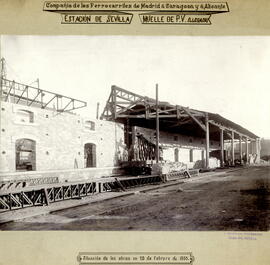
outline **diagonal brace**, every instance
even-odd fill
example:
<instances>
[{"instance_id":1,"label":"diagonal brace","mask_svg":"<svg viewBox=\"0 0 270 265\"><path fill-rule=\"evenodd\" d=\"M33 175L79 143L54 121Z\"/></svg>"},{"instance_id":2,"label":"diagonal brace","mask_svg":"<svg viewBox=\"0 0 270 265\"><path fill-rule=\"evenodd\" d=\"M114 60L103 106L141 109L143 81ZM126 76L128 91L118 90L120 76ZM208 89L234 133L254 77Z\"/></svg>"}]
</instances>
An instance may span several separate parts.
<instances>
[{"instance_id":1,"label":"diagonal brace","mask_svg":"<svg viewBox=\"0 0 270 265\"><path fill-rule=\"evenodd\" d=\"M200 126L202 130L206 131L206 126L192 114L187 108L183 107L182 108L186 114L187 113L192 119L192 120Z\"/></svg>"}]
</instances>

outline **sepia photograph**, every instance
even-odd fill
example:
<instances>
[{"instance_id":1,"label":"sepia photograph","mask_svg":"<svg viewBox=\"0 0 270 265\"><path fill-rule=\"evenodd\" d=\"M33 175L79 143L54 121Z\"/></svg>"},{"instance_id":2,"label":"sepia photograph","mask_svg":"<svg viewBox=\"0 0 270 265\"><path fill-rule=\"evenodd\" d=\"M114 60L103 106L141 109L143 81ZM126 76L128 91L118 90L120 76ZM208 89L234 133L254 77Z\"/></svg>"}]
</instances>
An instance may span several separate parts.
<instances>
[{"instance_id":1,"label":"sepia photograph","mask_svg":"<svg viewBox=\"0 0 270 265\"><path fill-rule=\"evenodd\" d=\"M270 38L266 36L127 36L1 35L0 52L0 231L26 230L117 231L232 231L268 231L270 223L270 117L269 98ZM246 233L251 239L255 235Z\"/></svg>"}]
</instances>

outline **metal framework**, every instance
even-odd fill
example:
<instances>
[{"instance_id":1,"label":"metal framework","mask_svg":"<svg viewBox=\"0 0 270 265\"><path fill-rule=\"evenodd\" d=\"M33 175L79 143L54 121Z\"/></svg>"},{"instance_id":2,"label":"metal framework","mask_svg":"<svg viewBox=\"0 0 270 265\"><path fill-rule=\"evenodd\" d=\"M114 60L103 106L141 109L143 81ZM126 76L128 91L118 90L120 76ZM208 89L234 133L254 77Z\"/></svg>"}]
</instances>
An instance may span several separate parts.
<instances>
[{"instance_id":1,"label":"metal framework","mask_svg":"<svg viewBox=\"0 0 270 265\"><path fill-rule=\"evenodd\" d=\"M0 193L0 212L4 211L13 210L29 207L45 205L59 201L74 199L92 195L97 192L97 182L85 182L83 183L57 184L55 184L52 186L42 188L38 187L34 187L26 189L17 190L6 192Z\"/></svg>"},{"instance_id":2,"label":"metal framework","mask_svg":"<svg viewBox=\"0 0 270 265\"><path fill-rule=\"evenodd\" d=\"M20 188L24 188L30 186L42 185L47 184L59 183L59 181L58 177L54 176L52 177L33 178L21 179L16 179L12 180L0 181L0 192L6 190L12 190Z\"/></svg>"},{"instance_id":3,"label":"metal framework","mask_svg":"<svg viewBox=\"0 0 270 265\"><path fill-rule=\"evenodd\" d=\"M113 180L109 182L104 182L103 185L103 191L117 191L121 190L123 191L130 188L147 185L152 184L156 184L162 182L163 180L162 176L156 175L152 176L141 176L133 178L129 177L130 178L116 178Z\"/></svg>"},{"instance_id":4,"label":"metal framework","mask_svg":"<svg viewBox=\"0 0 270 265\"><path fill-rule=\"evenodd\" d=\"M156 145L147 140L143 135L138 135L137 137L138 143L138 147L139 151L137 157L138 155L138 160L144 161L148 160L152 160L156 157L155 156Z\"/></svg>"},{"instance_id":5,"label":"metal framework","mask_svg":"<svg viewBox=\"0 0 270 265\"><path fill-rule=\"evenodd\" d=\"M213 126L226 131L226 138L230 140L232 131L239 136L247 138L251 140L256 140L257 136L238 125L216 114L192 109L178 105L172 105L166 102L162 102L160 101L158 106L159 110L158 112L160 121L166 122L166 129L185 127L188 124L193 125L194 129L199 129L205 133L207 130L207 123L209 123L213 133ZM108 99L101 117L103 119L123 122L128 119L132 121L143 119L147 124L146 120L150 121L156 119L156 104L155 100L148 97L145 97L116 86L112 86L110 95ZM208 118L208 122L206 122L206 118Z\"/></svg>"},{"instance_id":6,"label":"metal framework","mask_svg":"<svg viewBox=\"0 0 270 265\"><path fill-rule=\"evenodd\" d=\"M116 86L112 86L110 95L100 119L112 120L121 119L121 118L128 119L139 119L143 118L148 119L156 119L156 101L148 97L144 97L126 90L122 88ZM204 113L177 105L173 106L166 102L159 102L159 119L165 118L167 119L176 118L178 122L177 127L181 124L190 122L190 118L198 124L201 128L205 129L203 123L201 119L204 118ZM174 120L172 126L176 126Z\"/></svg>"},{"instance_id":7,"label":"metal framework","mask_svg":"<svg viewBox=\"0 0 270 265\"><path fill-rule=\"evenodd\" d=\"M187 178L192 178L190 177L194 176L192 177L200 175L199 174L199 169L190 169L188 170L181 170L176 172L172 172L165 174L163 174L164 178L167 180L176 180L182 178L182 179Z\"/></svg>"},{"instance_id":8,"label":"metal framework","mask_svg":"<svg viewBox=\"0 0 270 265\"><path fill-rule=\"evenodd\" d=\"M39 107L43 109L52 109L58 112L66 112L85 107L87 104L86 102L69 97L68 97L45 90L36 87L30 86L13 81L3 78L2 77L1 92L1 100L5 101L9 101L16 104L22 104L28 106L32 106Z\"/></svg>"},{"instance_id":9,"label":"metal framework","mask_svg":"<svg viewBox=\"0 0 270 265\"><path fill-rule=\"evenodd\" d=\"M221 141L220 147L223 155L224 147L223 141L229 140L233 142L236 140L240 142L244 137L247 143L249 141L255 141L259 137L237 124L231 121L226 119L218 114L192 109L178 105L173 105L166 102L158 101L158 106L154 99L139 95L124 89L116 86L112 86L110 95L100 119L104 119L124 123L127 127L136 126L155 129L157 124L156 120L158 115L158 121L160 130L203 138L205 138L206 159L206 168L209 164L209 160L210 140ZM222 156L222 166L224 157Z\"/></svg>"},{"instance_id":10,"label":"metal framework","mask_svg":"<svg viewBox=\"0 0 270 265\"><path fill-rule=\"evenodd\" d=\"M98 192L117 191L122 191L131 188L151 184L155 184L159 183L164 180L162 176L154 175L155 176L141 176L122 178L110 178L102 180L96 181L92 181L76 183L69 183L63 184L57 183L45 186L41 188L40 186L25 188L20 188L12 190L8 190L1 192L0 197L0 212L3 212L11 210L15 210L24 208L37 206L48 205L52 203L67 200L76 199L84 197L93 195Z\"/></svg>"}]
</instances>

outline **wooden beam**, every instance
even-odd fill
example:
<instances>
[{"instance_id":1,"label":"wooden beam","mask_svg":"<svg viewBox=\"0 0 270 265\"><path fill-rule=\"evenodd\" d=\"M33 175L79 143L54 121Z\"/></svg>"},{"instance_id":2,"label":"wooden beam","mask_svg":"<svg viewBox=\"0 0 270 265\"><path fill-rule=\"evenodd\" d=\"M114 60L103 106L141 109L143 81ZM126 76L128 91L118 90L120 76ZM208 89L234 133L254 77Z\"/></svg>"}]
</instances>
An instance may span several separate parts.
<instances>
[{"instance_id":1,"label":"wooden beam","mask_svg":"<svg viewBox=\"0 0 270 265\"><path fill-rule=\"evenodd\" d=\"M176 105L176 115L177 119L180 119L180 109L178 105Z\"/></svg>"},{"instance_id":2,"label":"wooden beam","mask_svg":"<svg viewBox=\"0 0 270 265\"><path fill-rule=\"evenodd\" d=\"M220 145L221 149L220 151L221 153L220 152L221 158L221 167L224 167L224 130L222 129L220 129Z\"/></svg>"},{"instance_id":3,"label":"wooden beam","mask_svg":"<svg viewBox=\"0 0 270 265\"><path fill-rule=\"evenodd\" d=\"M148 119L149 119L149 106L145 104L145 118Z\"/></svg>"},{"instance_id":4,"label":"wooden beam","mask_svg":"<svg viewBox=\"0 0 270 265\"><path fill-rule=\"evenodd\" d=\"M178 121L178 122L173 124L168 127L170 128L179 127L185 124L187 124L191 122L190 120L185 120L183 121Z\"/></svg>"},{"instance_id":5,"label":"wooden beam","mask_svg":"<svg viewBox=\"0 0 270 265\"><path fill-rule=\"evenodd\" d=\"M129 96L131 96L143 99L143 97L139 95L124 89L114 85L113 84L112 89L115 89L117 93L120 92L127 94ZM116 95L119 96L119 94Z\"/></svg>"},{"instance_id":6,"label":"wooden beam","mask_svg":"<svg viewBox=\"0 0 270 265\"><path fill-rule=\"evenodd\" d=\"M186 108L182 107L182 108L193 120L194 121L199 125L202 130L206 131L206 126L199 120ZM207 116L208 118L208 115ZM209 127L209 124L208 125Z\"/></svg>"},{"instance_id":7,"label":"wooden beam","mask_svg":"<svg viewBox=\"0 0 270 265\"><path fill-rule=\"evenodd\" d=\"M232 138L232 134L226 130L224 129L223 128L224 134L226 134L231 140Z\"/></svg>"},{"instance_id":8,"label":"wooden beam","mask_svg":"<svg viewBox=\"0 0 270 265\"><path fill-rule=\"evenodd\" d=\"M112 92L112 88L111 87L111 92L105 106L103 111L101 115L101 121L106 115L106 117L110 116L108 115L109 109L109 103L111 99Z\"/></svg>"},{"instance_id":9,"label":"wooden beam","mask_svg":"<svg viewBox=\"0 0 270 265\"><path fill-rule=\"evenodd\" d=\"M240 160L240 164L242 164L242 137L243 136L239 135L239 152Z\"/></svg>"},{"instance_id":10,"label":"wooden beam","mask_svg":"<svg viewBox=\"0 0 270 265\"><path fill-rule=\"evenodd\" d=\"M137 115L122 114L118 114L117 117L118 118L125 118L134 119L138 119L139 118L140 119L145 118L145 114ZM112 115L107 116L109 117Z\"/></svg>"},{"instance_id":11,"label":"wooden beam","mask_svg":"<svg viewBox=\"0 0 270 265\"><path fill-rule=\"evenodd\" d=\"M170 113L168 112L176 111L176 108L171 108L173 109L161 110L160 109L159 114L164 113Z\"/></svg>"},{"instance_id":12,"label":"wooden beam","mask_svg":"<svg viewBox=\"0 0 270 265\"><path fill-rule=\"evenodd\" d=\"M190 115L186 114L177 114L179 115L175 114L167 114L163 115L160 115L161 118L175 118L179 119L181 118L190 117ZM153 112L152 111L149 115L150 118L155 118L155 113ZM193 117L196 117L196 115L193 115Z\"/></svg>"},{"instance_id":13,"label":"wooden beam","mask_svg":"<svg viewBox=\"0 0 270 265\"><path fill-rule=\"evenodd\" d=\"M232 128L224 126L224 125L218 123L213 120L209 120L209 123L213 125L218 127L219 128L224 130L224 133L225 131L228 135L227 131L232 132L232 131L237 134L248 138L253 140L255 139L251 137L242 133L241 133L238 131ZM231 136L230 137L231 139Z\"/></svg>"},{"instance_id":14,"label":"wooden beam","mask_svg":"<svg viewBox=\"0 0 270 265\"><path fill-rule=\"evenodd\" d=\"M131 107L135 104L139 102L142 102L140 101L129 102L129 106L126 107L119 105L117 101L116 100L115 105L121 108L121 110L117 112L117 115L120 113L128 110L134 112L145 111L145 107L144 107L140 109L132 109Z\"/></svg>"},{"instance_id":15,"label":"wooden beam","mask_svg":"<svg viewBox=\"0 0 270 265\"><path fill-rule=\"evenodd\" d=\"M248 143L248 139L246 136L246 163L249 164L249 148Z\"/></svg>"},{"instance_id":16,"label":"wooden beam","mask_svg":"<svg viewBox=\"0 0 270 265\"><path fill-rule=\"evenodd\" d=\"M232 164L233 167L235 165L234 160L235 160L234 147L234 133L232 130L231 148L231 152Z\"/></svg>"},{"instance_id":17,"label":"wooden beam","mask_svg":"<svg viewBox=\"0 0 270 265\"><path fill-rule=\"evenodd\" d=\"M137 101L139 100L135 98L135 97L131 99L132 98L125 97L121 95L117 94L116 90L115 93L115 97L118 98L122 99L123 100L129 101L129 103L131 103ZM143 99L138 99L141 100Z\"/></svg>"},{"instance_id":18,"label":"wooden beam","mask_svg":"<svg viewBox=\"0 0 270 265\"><path fill-rule=\"evenodd\" d=\"M116 103L119 104L126 104L130 105L132 101L118 101L117 99Z\"/></svg>"},{"instance_id":19,"label":"wooden beam","mask_svg":"<svg viewBox=\"0 0 270 265\"><path fill-rule=\"evenodd\" d=\"M117 118L116 105L116 90L113 86L112 89L112 102L111 100L112 106L112 115L115 120Z\"/></svg>"}]
</instances>

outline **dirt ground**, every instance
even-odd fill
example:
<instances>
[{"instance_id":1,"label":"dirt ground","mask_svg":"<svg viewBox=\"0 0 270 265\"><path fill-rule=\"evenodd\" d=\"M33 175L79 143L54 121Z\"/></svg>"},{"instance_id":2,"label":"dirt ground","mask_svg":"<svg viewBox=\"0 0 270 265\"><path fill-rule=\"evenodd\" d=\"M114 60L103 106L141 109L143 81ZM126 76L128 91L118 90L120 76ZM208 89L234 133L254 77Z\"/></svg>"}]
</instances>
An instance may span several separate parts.
<instances>
[{"instance_id":1,"label":"dirt ground","mask_svg":"<svg viewBox=\"0 0 270 265\"><path fill-rule=\"evenodd\" d=\"M270 167L264 166L256 167L245 168L222 175L196 179L190 182L185 183L146 192L141 192L133 195L59 211L45 215L33 217L10 223L0 225L0 230L102 230L106 231L111 230L155 230L162 231L166 230L189 231L229 231L264 231L269 230L270 212Z\"/></svg>"}]
</instances>

